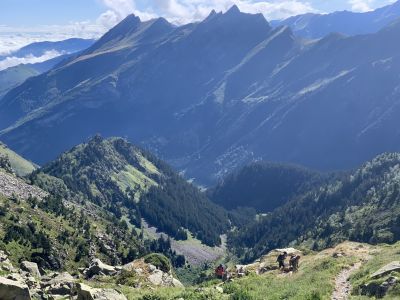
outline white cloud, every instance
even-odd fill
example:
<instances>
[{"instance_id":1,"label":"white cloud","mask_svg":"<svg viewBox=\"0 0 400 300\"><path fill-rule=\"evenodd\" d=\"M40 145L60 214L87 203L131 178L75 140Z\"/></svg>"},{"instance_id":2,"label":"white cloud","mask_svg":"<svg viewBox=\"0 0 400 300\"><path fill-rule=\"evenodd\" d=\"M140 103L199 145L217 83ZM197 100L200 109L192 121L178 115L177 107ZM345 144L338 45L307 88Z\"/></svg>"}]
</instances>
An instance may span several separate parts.
<instances>
[{"instance_id":1,"label":"white cloud","mask_svg":"<svg viewBox=\"0 0 400 300\"><path fill-rule=\"evenodd\" d=\"M161 15L165 17L169 20L175 23L181 24L200 20L206 17L213 9L217 11L225 11L235 4L239 7L241 11L251 13L263 13L268 20L286 18L290 16L316 11L309 2L297 0L277 0L261 1L239 0L151 0L147 9L150 11L156 11Z\"/></svg>"},{"instance_id":2,"label":"white cloud","mask_svg":"<svg viewBox=\"0 0 400 300\"><path fill-rule=\"evenodd\" d=\"M8 55L24 46L34 42L47 41L58 41L67 39L73 37L93 39L99 38L104 33L104 29L96 24L93 24L89 22L78 22L65 25L26 27L16 27L0 26L0 56Z\"/></svg>"},{"instance_id":3,"label":"white cloud","mask_svg":"<svg viewBox=\"0 0 400 300\"><path fill-rule=\"evenodd\" d=\"M46 51L43 55L38 57L31 55L26 56L24 57L20 57L10 56L5 58L5 59L0 61L0 71L8 68L16 66L22 64L31 64L43 62L48 60L59 56L63 54L55 50L50 50L52 51Z\"/></svg>"},{"instance_id":4,"label":"white cloud","mask_svg":"<svg viewBox=\"0 0 400 300\"><path fill-rule=\"evenodd\" d=\"M353 11L360 12L365 12L373 10L371 6L373 0L350 0L349 3L351 6Z\"/></svg>"},{"instance_id":5,"label":"white cloud","mask_svg":"<svg viewBox=\"0 0 400 300\"><path fill-rule=\"evenodd\" d=\"M96 23L100 26L105 30L106 30L114 26L128 15L133 13L139 17L143 20L147 20L158 17L157 15L149 11L145 11L137 10L134 0L102 0L103 4L109 9L103 13L97 18Z\"/></svg>"}]
</instances>

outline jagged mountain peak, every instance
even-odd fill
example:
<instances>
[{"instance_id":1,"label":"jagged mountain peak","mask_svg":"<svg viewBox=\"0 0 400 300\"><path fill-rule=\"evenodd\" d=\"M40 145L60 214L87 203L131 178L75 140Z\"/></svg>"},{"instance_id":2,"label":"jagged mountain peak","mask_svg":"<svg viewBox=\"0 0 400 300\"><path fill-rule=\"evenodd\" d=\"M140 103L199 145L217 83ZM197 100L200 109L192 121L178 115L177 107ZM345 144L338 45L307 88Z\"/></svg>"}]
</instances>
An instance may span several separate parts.
<instances>
[{"instance_id":1,"label":"jagged mountain peak","mask_svg":"<svg viewBox=\"0 0 400 300\"><path fill-rule=\"evenodd\" d=\"M139 28L142 23L139 17L135 16L134 14L130 14L123 20L110 30L93 45L89 50L89 52L102 48L107 44L113 41L119 40L135 31Z\"/></svg>"},{"instance_id":2,"label":"jagged mountain peak","mask_svg":"<svg viewBox=\"0 0 400 300\"><path fill-rule=\"evenodd\" d=\"M241 13L241 12L238 6L237 5L233 5L226 13L226 14L231 15L237 15Z\"/></svg>"},{"instance_id":3,"label":"jagged mountain peak","mask_svg":"<svg viewBox=\"0 0 400 300\"><path fill-rule=\"evenodd\" d=\"M144 39L146 41L154 39L167 33L175 27L162 17L143 22L138 17L133 14L131 14L104 35L88 52L102 51L110 48L114 48L118 49L122 47L131 46L138 40Z\"/></svg>"},{"instance_id":4,"label":"jagged mountain peak","mask_svg":"<svg viewBox=\"0 0 400 300\"><path fill-rule=\"evenodd\" d=\"M257 22L263 25L267 25L269 28L269 23L261 13L257 14L251 14L240 11L239 7L236 5L234 5L224 13L222 12L217 13L215 10L212 10L209 15L202 23L206 23L211 21L226 22L227 25L232 25L232 23L240 23L244 25L251 22Z\"/></svg>"}]
</instances>

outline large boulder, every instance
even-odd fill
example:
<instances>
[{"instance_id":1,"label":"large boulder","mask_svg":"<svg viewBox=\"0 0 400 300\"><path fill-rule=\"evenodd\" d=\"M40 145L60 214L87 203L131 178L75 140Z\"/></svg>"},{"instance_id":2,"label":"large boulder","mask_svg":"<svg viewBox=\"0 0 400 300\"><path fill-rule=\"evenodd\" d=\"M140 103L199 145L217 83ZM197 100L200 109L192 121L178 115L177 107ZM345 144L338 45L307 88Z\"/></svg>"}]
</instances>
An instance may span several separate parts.
<instances>
[{"instance_id":1,"label":"large boulder","mask_svg":"<svg viewBox=\"0 0 400 300\"><path fill-rule=\"evenodd\" d=\"M38 278L42 277L41 276L38 266L36 263L27 261L23 261L20 266L21 270L28 272L31 276Z\"/></svg>"},{"instance_id":2,"label":"large boulder","mask_svg":"<svg viewBox=\"0 0 400 300\"><path fill-rule=\"evenodd\" d=\"M42 290L44 290L47 294L54 295L60 295L64 296L67 295L72 295L74 290L75 290L75 280L69 273L65 272L63 273L54 273L53 275L49 276L42 277L41 286Z\"/></svg>"},{"instance_id":3,"label":"large boulder","mask_svg":"<svg viewBox=\"0 0 400 300\"><path fill-rule=\"evenodd\" d=\"M391 273L392 272L400 272L400 261L393 261L380 269L371 275L372 280L373 279L376 279L384 276Z\"/></svg>"},{"instance_id":4,"label":"large boulder","mask_svg":"<svg viewBox=\"0 0 400 300\"><path fill-rule=\"evenodd\" d=\"M99 289L90 287L82 283L78 283L77 286L77 300L127 300L127 299L124 295L117 291L113 289Z\"/></svg>"},{"instance_id":5,"label":"large boulder","mask_svg":"<svg viewBox=\"0 0 400 300\"><path fill-rule=\"evenodd\" d=\"M371 282L362 286L361 287L361 295L363 295L378 298L376 299L384 298L387 292L398 284L399 280L397 277L390 276L388 279L381 283L374 281Z\"/></svg>"},{"instance_id":6,"label":"large boulder","mask_svg":"<svg viewBox=\"0 0 400 300\"><path fill-rule=\"evenodd\" d=\"M150 274L147 278L150 283L156 286L169 287L183 287L183 284L177 279L173 277L171 273L167 273L162 271L158 269L154 266L150 264L148 266L148 270Z\"/></svg>"},{"instance_id":7,"label":"large boulder","mask_svg":"<svg viewBox=\"0 0 400 300\"><path fill-rule=\"evenodd\" d=\"M94 259L89 267L84 272L85 276L89 278L90 278L97 275L109 275L111 276L116 274L122 269L119 267L111 266L104 263L99 259Z\"/></svg>"},{"instance_id":8,"label":"large boulder","mask_svg":"<svg viewBox=\"0 0 400 300\"><path fill-rule=\"evenodd\" d=\"M143 259L139 259L123 266L122 269L128 272L133 272L142 280L148 282L154 286L169 287L183 287L183 284L177 279L173 277L172 272L165 272L159 269L154 265L150 263L146 263Z\"/></svg>"},{"instance_id":9,"label":"large boulder","mask_svg":"<svg viewBox=\"0 0 400 300\"><path fill-rule=\"evenodd\" d=\"M155 271L151 273L148 277L148 280L154 285L159 286L163 285L163 277L164 273L160 270L155 270Z\"/></svg>"},{"instance_id":10,"label":"large boulder","mask_svg":"<svg viewBox=\"0 0 400 300\"><path fill-rule=\"evenodd\" d=\"M28 286L23 283L16 281L11 280L3 277L0 277L0 299L3 300L31 300L31 298Z\"/></svg>"}]
</instances>

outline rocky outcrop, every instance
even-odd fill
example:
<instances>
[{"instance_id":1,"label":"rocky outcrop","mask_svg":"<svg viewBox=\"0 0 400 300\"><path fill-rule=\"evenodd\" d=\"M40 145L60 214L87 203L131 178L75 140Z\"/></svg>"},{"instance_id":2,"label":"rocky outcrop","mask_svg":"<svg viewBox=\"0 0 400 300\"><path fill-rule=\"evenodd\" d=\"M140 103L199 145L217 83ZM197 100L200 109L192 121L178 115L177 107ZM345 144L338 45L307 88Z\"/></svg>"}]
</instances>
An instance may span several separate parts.
<instances>
[{"instance_id":1,"label":"rocky outcrop","mask_svg":"<svg viewBox=\"0 0 400 300\"><path fill-rule=\"evenodd\" d=\"M23 261L20 266L21 270L28 272L31 276L38 278L42 277L41 276L38 266L36 263L27 261Z\"/></svg>"},{"instance_id":2,"label":"rocky outcrop","mask_svg":"<svg viewBox=\"0 0 400 300\"><path fill-rule=\"evenodd\" d=\"M45 198L49 194L36 186L29 185L22 180L11 174L7 173L0 169L0 194L1 194L7 197L11 197L14 196L20 199L26 200L30 197L35 197L39 199Z\"/></svg>"},{"instance_id":3,"label":"rocky outcrop","mask_svg":"<svg viewBox=\"0 0 400 300\"><path fill-rule=\"evenodd\" d=\"M16 281L2 277L0 277L0 299L5 300L31 300L30 292L28 286L22 282Z\"/></svg>"},{"instance_id":4,"label":"rocky outcrop","mask_svg":"<svg viewBox=\"0 0 400 300\"><path fill-rule=\"evenodd\" d=\"M371 275L372 280L373 279L376 279L382 277L391 273L392 272L400 272L400 261L393 261L380 269Z\"/></svg>"},{"instance_id":5,"label":"rocky outcrop","mask_svg":"<svg viewBox=\"0 0 400 300\"><path fill-rule=\"evenodd\" d=\"M93 288L86 285L82 283L78 283L77 286L77 300L127 300L127 298L122 294L118 291L113 289L103 289Z\"/></svg>"},{"instance_id":6,"label":"rocky outcrop","mask_svg":"<svg viewBox=\"0 0 400 300\"><path fill-rule=\"evenodd\" d=\"M93 276L100 275L106 275L111 276L116 275L120 270L121 272L122 267L119 267L108 265L104 263L99 259L94 259L89 267L84 271L84 275L88 278L92 278Z\"/></svg>"},{"instance_id":7,"label":"rocky outcrop","mask_svg":"<svg viewBox=\"0 0 400 300\"><path fill-rule=\"evenodd\" d=\"M178 279L174 278L171 272L164 272L155 266L151 264L145 263L143 259L139 259L132 262L123 266L123 270L130 272L133 272L144 282L150 283L151 285L163 287L184 287L182 283Z\"/></svg>"},{"instance_id":8,"label":"rocky outcrop","mask_svg":"<svg viewBox=\"0 0 400 300\"><path fill-rule=\"evenodd\" d=\"M389 290L399 284L399 280L397 277L391 276L388 279L381 283L374 281L364 285L361 288L361 295L363 295L371 297L381 298L385 297L385 296Z\"/></svg>"},{"instance_id":9,"label":"rocky outcrop","mask_svg":"<svg viewBox=\"0 0 400 300\"><path fill-rule=\"evenodd\" d=\"M100 300L126 300L126 297L117 290L111 289L93 288L82 283L78 283L76 279L67 272L61 273L56 272L42 275L36 263L24 261L20 264L20 269L17 271L8 260L8 256L4 252L0 251L0 266L5 263L9 264L8 268L14 270L6 277L0 277L0 300L17 300L34 299L57 299ZM183 287L182 283L173 276L172 272L164 272L153 265L146 263L142 258L124 266L113 266L105 264L99 259L94 259L91 265L88 268L80 270L88 279L93 280L97 277L102 276L110 276L116 279L125 272L134 272L138 284L131 287L139 288L143 285L150 287Z\"/></svg>"},{"instance_id":10,"label":"rocky outcrop","mask_svg":"<svg viewBox=\"0 0 400 300\"><path fill-rule=\"evenodd\" d=\"M153 269L147 279L152 284L156 286L171 287L183 287L183 284L178 280L173 277L172 274L168 273L164 273L163 271L157 269Z\"/></svg>"},{"instance_id":11,"label":"rocky outcrop","mask_svg":"<svg viewBox=\"0 0 400 300\"><path fill-rule=\"evenodd\" d=\"M7 255L6 255L4 251L0 251L0 268L4 271L10 273L15 272L16 270L13 266Z\"/></svg>"},{"instance_id":12,"label":"rocky outcrop","mask_svg":"<svg viewBox=\"0 0 400 300\"><path fill-rule=\"evenodd\" d=\"M43 276L40 283L41 289L48 294L53 295L62 295L60 296L72 295L74 294L75 286L75 279L69 273L65 272L63 273L55 273L49 276Z\"/></svg>"}]
</instances>

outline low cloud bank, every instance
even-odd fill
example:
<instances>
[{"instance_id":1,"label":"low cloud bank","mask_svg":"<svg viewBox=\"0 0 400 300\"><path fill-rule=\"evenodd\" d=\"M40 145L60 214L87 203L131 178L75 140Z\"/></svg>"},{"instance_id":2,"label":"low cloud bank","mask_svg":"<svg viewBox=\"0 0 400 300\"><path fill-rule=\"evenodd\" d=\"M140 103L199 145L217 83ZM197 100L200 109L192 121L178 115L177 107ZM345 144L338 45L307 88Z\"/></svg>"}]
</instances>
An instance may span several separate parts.
<instances>
[{"instance_id":1,"label":"low cloud bank","mask_svg":"<svg viewBox=\"0 0 400 300\"><path fill-rule=\"evenodd\" d=\"M40 63L57 57L65 53L63 53L53 50L49 51L46 51L43 55L38 57L31 55L31 54L24 57L9 56L2 60L0 60L0 71L12 67L22 64L29 64Z\"/></svg>"}]
</instances>

